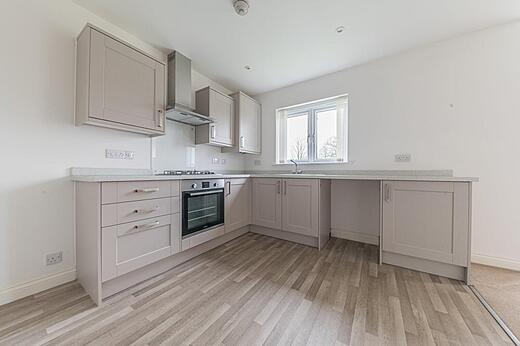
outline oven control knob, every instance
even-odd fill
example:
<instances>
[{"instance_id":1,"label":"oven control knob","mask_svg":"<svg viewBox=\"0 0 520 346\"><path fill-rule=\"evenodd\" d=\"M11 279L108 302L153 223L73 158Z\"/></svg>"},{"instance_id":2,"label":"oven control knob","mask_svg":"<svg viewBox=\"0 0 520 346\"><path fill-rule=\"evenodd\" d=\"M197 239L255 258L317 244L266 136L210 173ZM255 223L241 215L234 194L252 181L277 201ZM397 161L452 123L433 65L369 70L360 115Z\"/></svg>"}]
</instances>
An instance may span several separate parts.
<instances>
[{"instance_id":1,"label":"oven control knob","mask_svg":"<svg viewBox=\"0 0 520 346\"><path fill-rule=\"evenodd\" d=\"M218 183L214 183L213 185L214 187L218 187Z\"/></svg>"},{"instance_id":2,"label":"oven control knob","mask_svg":"<svg viewBox=\"0 0 520 346\"><path fill-rule=\"evenodd\" d=\"M197 184L195 183L194 182L191 186L191 188L195 189L196 187L197 189Z\"/></svg>"}]
</instances>

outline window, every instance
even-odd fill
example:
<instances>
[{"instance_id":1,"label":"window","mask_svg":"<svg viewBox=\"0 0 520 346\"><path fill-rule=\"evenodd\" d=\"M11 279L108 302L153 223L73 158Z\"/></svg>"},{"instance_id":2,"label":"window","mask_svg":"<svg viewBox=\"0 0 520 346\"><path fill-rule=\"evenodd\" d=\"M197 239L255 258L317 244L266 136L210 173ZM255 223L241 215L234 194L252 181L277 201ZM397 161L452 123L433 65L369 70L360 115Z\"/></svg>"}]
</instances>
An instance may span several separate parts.
<instances>
[{"instance_id":1,"label":"window","mask_svg":"<svg viewBox=\"0 0 520 346\"><path fill-rule=\"evenodd\" d=\"M300 162L348 162L347 152L348 146L348 100L346 95L341 96L295 106L278 109L276 116L276 141L277 163L288 163L291 159Z\"/></svg>"}]
</instances>

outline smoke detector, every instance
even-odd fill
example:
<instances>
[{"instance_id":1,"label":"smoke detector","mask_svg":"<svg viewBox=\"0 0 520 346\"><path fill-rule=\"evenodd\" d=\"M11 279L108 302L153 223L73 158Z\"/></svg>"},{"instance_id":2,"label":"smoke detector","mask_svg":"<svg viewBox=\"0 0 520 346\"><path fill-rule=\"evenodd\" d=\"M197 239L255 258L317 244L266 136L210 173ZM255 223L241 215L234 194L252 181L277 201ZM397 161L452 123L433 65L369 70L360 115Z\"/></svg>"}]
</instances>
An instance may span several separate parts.
<instances>
[{"instance_id":1,"label":"smoke detector","mask_svg":"<svg viewBox=\"0 0 520 346\"><path fill-rule=\"evenodd\" d=\"M249 4L247 0L234 0L233 5L235 10L237 14L243 16L247 14L249 9Z\"/></svg>"}]
</instances>

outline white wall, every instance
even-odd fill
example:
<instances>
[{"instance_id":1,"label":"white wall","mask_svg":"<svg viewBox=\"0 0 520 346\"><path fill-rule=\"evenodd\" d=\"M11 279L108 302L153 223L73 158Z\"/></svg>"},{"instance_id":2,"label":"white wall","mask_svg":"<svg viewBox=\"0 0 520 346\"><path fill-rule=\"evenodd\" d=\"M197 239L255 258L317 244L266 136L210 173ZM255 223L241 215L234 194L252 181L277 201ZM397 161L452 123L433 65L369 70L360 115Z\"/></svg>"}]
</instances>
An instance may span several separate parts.
<instances>
[{"instance_id":1,"label":"white wall","mask_svg":"<svg viewBox=\"0 0 520 346\"><path fill-rule=\"evenodd\" d=\"M208 145L195 145L195 128L192 126L171 121L166 121L166 135L154 138L152 142L152 165L154 170L159 171L167 169L190 169L233 172L231 171L244 171L246 162L243 158L244 155L233 153L222 153L220 148ZM216 83L210 79L194 70L192 70L192 78L193 100L195 100L195 91L209 85L219 91L229 95L232 91ZM219 163L215 165L212 161L213 157L219 159ZM221 163L223 158L225 163Z\"/></svg>"},{"instance_id":2,"label":"white wall","mask_svg":"<svg viewBox=\"0 0 520 346\"><path fill-rule=\"evenodd\" d=\"M146 136L89 126L77 127L73 126L74 97L75 39L87 21L115 34L160 59L165 59L164 54L134 37L67 0L26 0L22 1L0 1L0 40L4 48L0 56L0 155L0 303L53 285L74 278L74 206L73 183L68 180L68 167L151 168L151 139ZM103 157L106 148L136 151L136 158L132 161L108 160ZM60 250L64 252L63 263L48 267L44 263L44 254ZM171 153L164 147L160 155L173 156L180 147L171 147ZM209 80L196 73L195 79L201 88ZM201 157L213 155L212 149L200 148ZM232 169L237 161L230 159L230 163L221 167ZM244 167L241 160L237 167ZM169 132L168 139L175 134Z\"/></svg>"},{"instance_id":3,"label":"white wall","mask_svg":"<svg viewBox=\"0 0 520 346\"><path fill-rule=\"evenodd\" d=\"M352 164L327 167L337 169L453 169L456 176L480 176L481 182L474 184L473 233L473 252L479 260L499 261L520 268L520 215L518 208L520 160L517 156L520 151L520 39L520 23L516 22L426 46L336 73L257 96L263 107L263 152L260 166L255 166L253 159L249 160L248 169L272 170L289 168L272 166L275 156L274 140L275 112L276 108L345 93L349 93L350 135L350 159ZM393 154L402 152L412 153L412 163L393 163Z\"/></svg>"}]
</instances>

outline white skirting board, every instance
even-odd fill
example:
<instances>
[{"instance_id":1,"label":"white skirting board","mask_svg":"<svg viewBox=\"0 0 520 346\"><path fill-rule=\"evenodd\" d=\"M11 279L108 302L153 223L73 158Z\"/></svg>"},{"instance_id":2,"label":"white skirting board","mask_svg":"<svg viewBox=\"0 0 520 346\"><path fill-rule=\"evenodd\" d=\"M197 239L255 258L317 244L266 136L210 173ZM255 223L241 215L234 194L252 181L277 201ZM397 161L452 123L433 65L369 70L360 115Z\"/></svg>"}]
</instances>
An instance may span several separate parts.
<instances>
[{"instance_id":1,"label":"white skirting board","mask_svg":"<svg viewBox=\"0 0 520 346\"><path fill-rule=\"evenodd\" d=\"M32 295L57 286L72 281L76 279L76 269L72 269L67 271L41 278L16 286L0 291L0 305L6 304L25 297Z\"/></svg>"},{"instance_id":2,"label":"white skirting board","mask_svg":"<svg viewBox=\"0 0 520 346\"><path fill-rule=\"evenodd\" d=\"M471 259L472 263L474 263L486 265L496 267L513 270L520 271L520 262L514 260L502 258L483 255L477 254L472 254Z\"/></svg>"},{"instance_id":3,"label":"white skirting board","mask_svg":"<svg viewBox=\"0 0 520 346\"><path fill-rule=\"evenodd\" d=\"M374 245L379 245L379 235L373 235L364 233L348 231L347 230L331 228L331 236L337 238L350 240Z\"/></svg>"}]
</instances>

